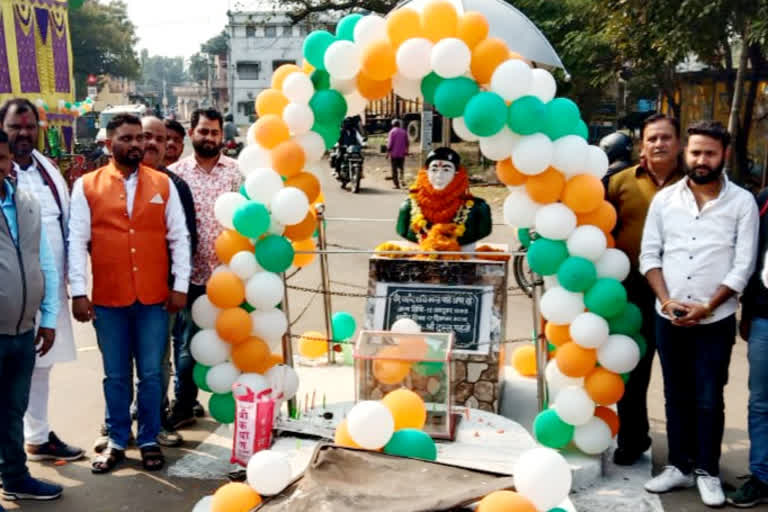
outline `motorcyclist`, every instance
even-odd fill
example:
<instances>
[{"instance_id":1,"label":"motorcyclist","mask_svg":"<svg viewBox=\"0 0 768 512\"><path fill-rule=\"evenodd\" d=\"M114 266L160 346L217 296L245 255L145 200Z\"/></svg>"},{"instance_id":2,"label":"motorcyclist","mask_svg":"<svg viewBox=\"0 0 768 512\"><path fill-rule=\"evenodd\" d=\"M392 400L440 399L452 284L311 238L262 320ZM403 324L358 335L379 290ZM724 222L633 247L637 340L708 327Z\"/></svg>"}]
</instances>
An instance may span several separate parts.
<instances>
[{"instance_id":1,"label":"motorcyclist","mask_svg":"<svg viewBox=\"0 0 768 512\"><path fill-rule=\"evenodd\" d=\"M236 139L239 135L239 131L236 124L234 122L233 115L229 113L225 115L225 121L222 128L224 137L224 143L227 144L231 141L236 143Z\"/></svg>"},{"instance_id":2,"label":"motorcyclist","mask_svg":"<svg viewBox=\"0 0 768 512\"><path fill-rule=\"evenodd\" d=\"M339 140L337 144L337 150L331 156L331 165L334 170L333 176L337 177L340 170L343 158L350 147L357 146L363 146L364 140L358 129L357 125L352 118L346 118L343 123Z\"/></svg>"},{"instance_id":3,"label":"motorcyclist","mask_svg":"<svg viewBox=\"0 0 768 512\"><path fill-rule=\"evenodd\" d=\"M599 147L605 152L608 157L609 163L608 171L603 180L607 187L608 180L610 176L632 165L632 157L633 143L631 138L626 134L617 131L607 135L602 138L599 143Z\"/></svg>"}]
</instances>

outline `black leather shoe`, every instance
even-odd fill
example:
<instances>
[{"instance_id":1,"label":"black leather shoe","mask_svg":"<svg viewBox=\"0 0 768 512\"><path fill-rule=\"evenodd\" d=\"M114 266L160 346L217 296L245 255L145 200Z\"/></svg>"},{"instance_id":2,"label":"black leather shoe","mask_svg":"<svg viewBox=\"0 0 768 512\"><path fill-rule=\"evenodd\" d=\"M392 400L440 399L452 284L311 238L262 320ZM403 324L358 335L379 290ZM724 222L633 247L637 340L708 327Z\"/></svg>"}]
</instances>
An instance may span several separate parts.
<instances>
[{"instance_id":1,"label":"black leather shoe","mask_svg":"<svg viewBox=\"0 0 768 512\"><path fill-rule=\"evenodd\" d=\"M619 447L614 451L613 460L614 464L624 466L630 466L636 463L648 449L651 445L650 439L644 447Z\"/></svg>"}]
</instances>

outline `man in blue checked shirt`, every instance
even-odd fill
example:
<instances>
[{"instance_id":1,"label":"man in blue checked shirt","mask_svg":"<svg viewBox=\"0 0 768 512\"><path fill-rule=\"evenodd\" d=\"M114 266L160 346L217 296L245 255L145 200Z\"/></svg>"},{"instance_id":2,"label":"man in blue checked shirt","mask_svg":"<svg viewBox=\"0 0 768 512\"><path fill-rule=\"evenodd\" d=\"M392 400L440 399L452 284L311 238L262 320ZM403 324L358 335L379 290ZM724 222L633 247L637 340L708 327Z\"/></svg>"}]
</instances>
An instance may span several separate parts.
<instances>
[{"instance_id":1,"label":"man in blue checked shirt","mask_svg":"<svg viewBox=\"0 0 768 512\"><path fill-rule=\"evenodd\" d=\"M62 492L61 486L49 484L31 477L27 468L24 447L23 418L27 408L31 378L37 352L43 355L51 349L55 338L55 328L58 310L58 276L54 260L41 223L40 205L27 193L16 191L9 177L12 166L12 159L7 134L0 129L0 255L0 360L0 456L0 472L3 484L3 498L7 500L50 500L58 498ZM40 311L39 329L35 332L35 321Z\"/></svg>"}]
</instances>

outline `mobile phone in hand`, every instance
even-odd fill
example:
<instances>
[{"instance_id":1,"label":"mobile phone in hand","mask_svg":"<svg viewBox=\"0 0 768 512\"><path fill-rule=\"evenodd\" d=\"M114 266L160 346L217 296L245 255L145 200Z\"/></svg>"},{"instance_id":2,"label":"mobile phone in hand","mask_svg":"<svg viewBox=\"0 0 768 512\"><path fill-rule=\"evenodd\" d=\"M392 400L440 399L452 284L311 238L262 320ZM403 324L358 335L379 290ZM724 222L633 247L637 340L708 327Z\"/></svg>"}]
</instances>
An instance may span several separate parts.
<instances>
[{"instance_id":1,"label":"mobile phone in hand","mask_svg":"<svg viewBox=\"0 0 768 512\"><path fill-rule=\"evenodd\" d=\"M684 310L680 309L675 309L673 311L673 315L677 318L685 317L686 313Z\"/></svg>"}]
</instances>

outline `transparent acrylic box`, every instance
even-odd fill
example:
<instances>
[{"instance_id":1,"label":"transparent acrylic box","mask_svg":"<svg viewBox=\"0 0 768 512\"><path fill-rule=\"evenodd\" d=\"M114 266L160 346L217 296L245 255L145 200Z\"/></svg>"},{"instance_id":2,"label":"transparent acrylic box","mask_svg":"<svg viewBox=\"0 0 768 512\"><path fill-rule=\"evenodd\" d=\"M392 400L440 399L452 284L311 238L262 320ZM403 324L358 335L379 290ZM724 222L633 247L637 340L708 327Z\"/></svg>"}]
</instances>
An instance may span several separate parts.
<instances>
[{"instance_id":1,"label":"transparent acrylic box","mask_svg":"<svg viewBox=\"0 0 768 512\"><path fill-rule=\"evenodd\" d=\"M432 437L438 439L453 439L459 415L453 413L452 400L453 379L450 359L454 340L454 333L430 333L406 334L387 331L363 331L359 334L354 351L356 391L356 400L378 400L391 391L404 387L417 393L426 402L427 420L424 430Z\"/></svg>"}]
</instances>

